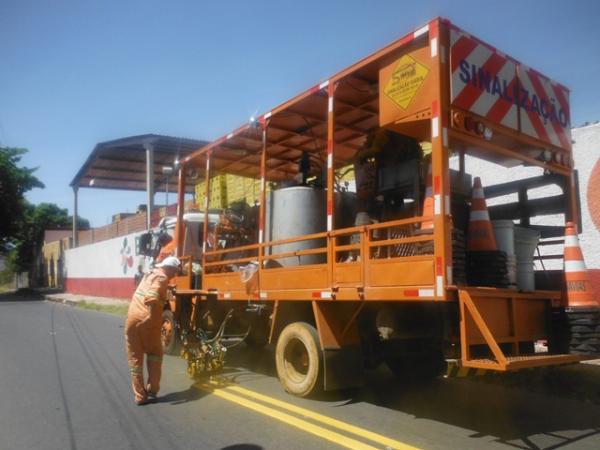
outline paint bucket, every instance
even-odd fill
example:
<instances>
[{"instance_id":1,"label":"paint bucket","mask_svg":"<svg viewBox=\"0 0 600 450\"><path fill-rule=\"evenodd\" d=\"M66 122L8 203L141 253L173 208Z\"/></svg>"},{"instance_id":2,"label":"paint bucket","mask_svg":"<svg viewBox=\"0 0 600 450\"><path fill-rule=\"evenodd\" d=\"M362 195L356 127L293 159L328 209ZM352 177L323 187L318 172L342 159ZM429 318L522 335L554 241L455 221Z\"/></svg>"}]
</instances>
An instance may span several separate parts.
<instances>
[{"instance_id":1,"label":"paint bucket","mask_svg":"<svg viewBox=\"0 0 600 450\"><path fill-rule=\"evenodd\" d=\"M515 253L514 232L515 228L514 223L510 220L493 220L492 223L493 228L498 248L498 250L504 251L508 255L514 255Z\"/></svg>"},{"instance_id":2,"label":"paint bucket","mask_svg":"<svg viewBox=\"0 0 600 450\"><path fill-rule=\"evenodd\" d=\"M513 222L510 220L493 220L492 224L498 248L500 250L506 253L508 288L516 290L517 288L517 268L515 252L514 231L515 227Z\"/></svg>"},{"instance_id":3,"label":"paint bucket","mask_svg":"<svg viewBox=\"0 0 600 450\"><path fill-rule=\"evenodd\" d=\"M533 256L541 235L539 231L527 228L514 226L514 243L517 262L517 285L520 291L535 291L535 280L533 262Z\"/></svg>"}]
</instances>

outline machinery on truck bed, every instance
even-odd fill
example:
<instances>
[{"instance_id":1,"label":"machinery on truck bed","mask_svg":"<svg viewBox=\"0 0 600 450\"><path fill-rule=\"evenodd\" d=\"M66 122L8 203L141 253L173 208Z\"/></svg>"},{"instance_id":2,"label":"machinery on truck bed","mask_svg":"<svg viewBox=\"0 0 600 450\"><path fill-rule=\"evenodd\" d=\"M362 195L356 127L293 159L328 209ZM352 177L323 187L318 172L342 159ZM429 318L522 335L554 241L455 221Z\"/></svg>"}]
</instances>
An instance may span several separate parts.
<instances>
[{"instance_id":1,"label":"machinery on truck bed","mask_svg":"<svg viewBox=\"0 0 600 450\"><path fill-rule=\"evenodd\" d=\"M465 153L506 167L527 166L540 168L540 176L484 187L486 198L516 194L518 201L489 208L492 218L515 222L523 229L546 241L564 237L564 226L530 224L535 215L562 214L566 221L578 222L577 194L571 149L568 89L443 20L438 18L179 161L179 208L175 234L176 252L184 265L167 312L165 340L169 345L180 339L191 373L219 370L225 350L213 338L223 335L223 323L252 347L274 342L277 373L286 391L301 397L321 388L326 390L360 385L364 370L385 362L394 373L439 373L445 359L454 359L463 367L504 371L576 362L583 358L570 353L564 332L564 313L581 306L596 315L597 304L566 304L562 270L549 271L534 279L535 285L513 286L508 275L505 252L468 253L464 237L469 235L469 213L472 179L465 169ZM259 180L260 201L251 205L241 202L226 210L209 211L210 179L220 173ZM187 228L183 210L185 187L191 178L205 181L202 227ZM527 199L527 189L556 184L562 193L547 199ZM350 189L343 175L353 169L356 189ZM539 352L538 342L547 341L549 352ZM450 170L450 157L458 159L458 170Z\"/></svg>"}]
</instances>

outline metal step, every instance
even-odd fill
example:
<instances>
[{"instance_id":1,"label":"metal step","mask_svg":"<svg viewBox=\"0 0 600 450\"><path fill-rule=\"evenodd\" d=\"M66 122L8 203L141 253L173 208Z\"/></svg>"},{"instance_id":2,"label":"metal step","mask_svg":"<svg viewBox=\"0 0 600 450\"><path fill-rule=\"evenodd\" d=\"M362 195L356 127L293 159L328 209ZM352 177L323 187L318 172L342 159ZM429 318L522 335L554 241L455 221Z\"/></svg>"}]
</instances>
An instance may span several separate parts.
<instances>
[{"instance_id":1,"label":"metal step","mask_svg":"<svg viewBox=\"0 0 600 450\"><path fill-rule=\"evenodd\" d=\"M511 356L505 356L505 362L501 362L491 359L474 359L461 361L462 367L500 371L511 371L530 368L568 364L579 362L590 358L581 355L559 354L554 355L550 354L543 354L541 355Z\"/></svg>"}]
</instances>

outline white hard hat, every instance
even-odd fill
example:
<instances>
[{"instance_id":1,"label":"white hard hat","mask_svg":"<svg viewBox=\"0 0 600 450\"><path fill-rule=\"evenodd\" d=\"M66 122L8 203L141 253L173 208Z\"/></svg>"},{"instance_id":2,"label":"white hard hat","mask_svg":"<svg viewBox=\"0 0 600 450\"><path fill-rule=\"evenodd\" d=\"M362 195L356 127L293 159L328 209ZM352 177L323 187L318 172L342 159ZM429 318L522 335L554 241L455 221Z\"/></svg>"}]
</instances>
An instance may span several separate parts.
<instances>
[{"instance_id":1,"label":"white hard hat","mask_svg":"<svg viewBox=\"0 0 600 450\"><path fill-rule=\"evenodd\" d=\"M170 256L166 258L160 263L156 264L156 267L165 267L178 268L180 267L180 263L179 259L173 256Z\"/></svg>"}]
</instances>

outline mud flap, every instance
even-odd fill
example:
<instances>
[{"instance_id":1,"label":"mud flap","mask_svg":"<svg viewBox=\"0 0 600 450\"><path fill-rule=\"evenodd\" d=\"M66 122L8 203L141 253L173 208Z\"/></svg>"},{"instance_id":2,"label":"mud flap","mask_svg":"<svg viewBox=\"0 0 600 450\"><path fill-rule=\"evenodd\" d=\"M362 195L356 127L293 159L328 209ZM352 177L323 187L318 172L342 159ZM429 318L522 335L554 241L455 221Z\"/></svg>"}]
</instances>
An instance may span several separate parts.
<instances>
[{"instance_id":1,"label":"mud flap","mask_svg":"<svg viewBox=\"0 0 600 450\"><path fill-rule=\"evenodd\" d=\"M359 387L364 384L364 365L362 353L360 346L345 346L338 349L323 349L324 369L324 389L328 391L347 388Z\"/></svg>"}]
</instances>

